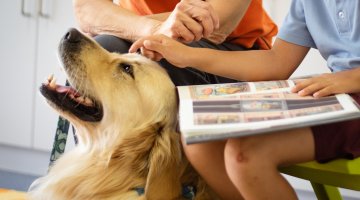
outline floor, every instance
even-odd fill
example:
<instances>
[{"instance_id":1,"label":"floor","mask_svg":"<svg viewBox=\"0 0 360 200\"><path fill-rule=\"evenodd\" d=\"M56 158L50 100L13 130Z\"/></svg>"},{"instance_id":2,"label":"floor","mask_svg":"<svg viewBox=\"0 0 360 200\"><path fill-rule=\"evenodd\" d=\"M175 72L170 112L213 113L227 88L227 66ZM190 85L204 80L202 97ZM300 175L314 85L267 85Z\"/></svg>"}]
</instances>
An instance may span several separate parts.
<instances>
[{"instance_id":1,"label":"floor","mask_svg":"<svg viewBox=\"0 0 360 200\"><path fill-rule=\"evenodd\" d=\"M27 191L28 188L33 181L39 177L28 175L15 173L6 171L1 171L0 169L0 188L12 189L20 191Z\"/></svg>"},{"instance_id":2,"label":"floor","mask_svg":"<svg viewBox=\"0 0 360 200\"><path fill-rule=\"evenodd\" d=\"M4 188L17 190L20 191L27 191L28 188L33 181L39 177L29 175L21 174L5 171L0 170L0 188ZM317 198L311 193L307 192L297 191L300 200L314 200Z\"/></svg>"},{"instance_id":3,"label":"floor","mask_svg":"<svg viewBox=\"0 0 360 200\"><path fill-rule=\"evenodd\" d=\"M0 188L15 189L13 190L23 191L27 191L28 188L33 181L39 177L24 174L20 174L11 172L5 171L0 170ZM307 191L300 191L302 190L296 192L299 198L299 200L316 200L316 196L311 192ZM357 198L346 198L343 200L355 200L359 198Z\"/></svg>"}]
</instances>

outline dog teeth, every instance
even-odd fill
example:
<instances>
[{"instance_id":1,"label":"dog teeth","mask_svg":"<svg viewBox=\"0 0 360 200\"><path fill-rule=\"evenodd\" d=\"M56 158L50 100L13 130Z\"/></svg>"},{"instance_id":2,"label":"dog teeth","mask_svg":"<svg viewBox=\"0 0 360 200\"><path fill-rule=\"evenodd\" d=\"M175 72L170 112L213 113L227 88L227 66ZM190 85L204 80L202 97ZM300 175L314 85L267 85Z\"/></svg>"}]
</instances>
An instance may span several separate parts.
<instances>
[{"instance_id":1,"label":"dog teeth","mask_svg":"<svg viewBox=\"0 0 360 200\"><path fill-rule=\"evenodd\" d=\"M85 101L85 98L82 96L78 97L77 96L76 100L81 103Z\"/></svg>"},{"instance_id":2,"label":"dog teeth","mask_svg":"<svg viewBox=\"0 0 360 200\"><path fill-rule=\"evenodd\" d=\"M77 101L79 103L83 104L87 106L94 106L94 105L93 101L89 98L88 97L80 96L76 98L72 95L70 95L70 97Z\"/></svg>"},{"instance_id":3,"label":"dog teeth","mask_svg":"<svg viewBox=\"0 0 360 200\"><path fill-rule=\"evenodd\" d=\"M56 88L56 77L55 79L52 75L49 85L51 88ZM49 79L48 78L48 80L49 80Z\"/></svg>"},{"instance_id":4,"label":"dog teeth","mask_svg":"<svg viewBox=\"0 0 360 200\"><path fill-rule=\"evenodd\" d=\"M49 86L50 88L55 89L56 87L56 77L55 79L53 74L52 74L50 75L49 76L45 81L45 84Z\"/></svg>"},{"instance_id":5,"label":"dog teeth","mask_svg":"<svg viewBox=\"0 0 360 200\"><path fill-rule=\"evenodd\" d=\"M90 98L86 97L85 99L85 103L86 105L93 106L93 102Z\"/></svg>"},{"instance_id":6,"label":"dog teeth","mask_svg":"<svg viewBox=\"0 0 360 200\"><path fill-rule=\"evenodd\" d=\"M47 79L48 82L50 83L53 78L54 78L54 74L50 74Z\"/></svg>"},{"instance_id":7,"label":"dog teeth","mask_svg":"<svg viewBox=\"0 0 360 200\"><path fill-rule=\"evenodd\" d=\"M53 74L52 74L48 76L44 81L45 84L49 85L54 76Z\"/></svg>"}]
</instances>

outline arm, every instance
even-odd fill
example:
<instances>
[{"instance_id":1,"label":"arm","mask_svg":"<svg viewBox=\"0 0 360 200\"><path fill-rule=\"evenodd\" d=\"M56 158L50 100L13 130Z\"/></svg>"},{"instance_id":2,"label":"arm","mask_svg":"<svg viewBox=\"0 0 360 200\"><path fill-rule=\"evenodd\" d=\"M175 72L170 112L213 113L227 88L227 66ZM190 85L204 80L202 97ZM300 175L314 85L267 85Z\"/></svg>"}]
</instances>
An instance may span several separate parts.
<instances>
[{"instance_id":1,"label":"arm","mask_svg":"<svg viewBox=\"0 0 360 200\"><path fill-rule=\"evenodd\" d=\"M208 0L208 1L212 6L219 17L220 25L219 29L215 30L207 39L215 43L216 44L222 43L226 38L237 26L240 22L242 18L245 14L251 2L251 0L227 0L225 4L223 0Z\"/></svg>"},{"instance_id":2,"label":"arm","mask_svg":"<svg viewBox=\"0 0 360 200\"><path fill-rule=\"evenodd\" d=\"M181 39L185 42L189 42L201 39L203 34L208 35L216 28L218 28L218 17L209 3L199 0L182 0L171 13L162 13L154 15L144 16L139 16L114 4L109 0L74 0L75 13L82 31L91 35L108 34L133 41L142 37L151 35L155 33L166 35L175 39ZM105 11L107 12L99 12L99 10Z\"/></svg>"},{"instance_id":3,"label":"arm","mask_svg":"<svg viewBox=\"0 0 360 200\"><path fill-rule=\"evenodd\" d=\"M168 18L171 13L172 12L165 12L167 13L162 13L149 15L145 16L148 18L157 20L163 22Z\"/></svg>"},{"instance_id":4,"label":"arm","mask_svg":"<svg viewBox=\"0 0 360 200\"><path fill-rule=\"evenodd\" d=\"M148 36L150 32L153 32L153 27L158 25L160 22L156 20L137 15L112 3L112 0L73 0L73 3L76 17L82 31L91 35L105 34L109 34L133 41L141 37Z\"/></svg>"},{"instance_id":5,"label":"arm","mask_svg":"<svg viewBox=\"0 0 360 200\"><path fill-rule=\"evenodd\" d=\"M216 29L210 29L210 31L214 31L209 35L205 37L209 40L217 44L222 43L232 32L237 26L240 22L242 18L245 14L252 0L229 0L225 3L221 0L208 0L209 4L207 5L196 5L201 6L208 11L210 5L218 16L219 20L219 27ZM162 14L149 15L146 17L153 19L159 20L160 21L164 21L168 18L171 13L160 13ZM189 9L189 7L180 7L180 9L184 9L182 11ZM191 17L196 18L193 13L188 13ZM198 1L198 0L193 1L189 1L190 3ZM195 6L194 3L189 5ZM201 38L203 35L201 33Z\"/></svg>"},{"instance_id":6,"label":"arm","mask_svg":"<svg viewBox=\"0 0 360 200\"><path fill-rule=\"evenodd\" d=\"M271 80L286 79L292 74L301 62L309 50L309 48L289 43L280 39L276 40L272 50L240 51L222 51L203 48L195 48L189 47L167 37L162 35L153 36L141 39L135 42L129 51L132 52L136 52L140 47L155 52L158 56L154 58L158 59L162 57L174 65L180 67L185 67L190 66L203 71L213 74L231 78L243 81L248 81Z\"/></svg>"},{"instance_id":7,"label":"arm","mask_svg":"<svg viewBox=\"0 0 360 200\"><path fill-rule=\"evenodd\" d=\"M360 65L359 67L349 70L347 70L334 73L324 74L305 80L297 84L292 90L292 92L297 92L300 96L312 95L315 97L321 97L330 95L334 94L345 93L360 93Z\"/></svg>"},{"instance_id":8,"label":"arm","mask_svg":"<svg viewBox=\"0 0 360 200\"><path fill-rule=\"evenodd\" d=\"M133 41L145 36L148 36L157 33L164 34L175 39L184 38L185 43L200 39L204 36L216 43L221 43L234 29L241 19L246 10L250 0L232 0L225 5L219 0L211 0L210 3L199 0L184 0L180 2L173 12L169 13L163 13L145 16L139 16L117 5L113 4L111 0L73 0L75 14L82 31L91 35L105 34L109 34ZM219 22L216 12L220 13L220 29L213 33L214 30L218 28ZM107 12L98 12L100 10Z\"/></svg>"},{"instance_id":9,"label":"arm","mask_svg":"<svg viewBox=\"0 0 360 200\"><path fill-rule=\"evenodd\" d=\"M211 73L244 81L278 80L288 79L300 64L308 52L309 48L293 44L280 39L277 39L274 44L273 48L269 50L239 51L231 52L219 51L204 49L193 49L194 53L190 57L190 62L195 65L197 69L207 71ZM200 55L207 55L200 57L203 59L195 58Z\"/></svg>"}]
</instances>

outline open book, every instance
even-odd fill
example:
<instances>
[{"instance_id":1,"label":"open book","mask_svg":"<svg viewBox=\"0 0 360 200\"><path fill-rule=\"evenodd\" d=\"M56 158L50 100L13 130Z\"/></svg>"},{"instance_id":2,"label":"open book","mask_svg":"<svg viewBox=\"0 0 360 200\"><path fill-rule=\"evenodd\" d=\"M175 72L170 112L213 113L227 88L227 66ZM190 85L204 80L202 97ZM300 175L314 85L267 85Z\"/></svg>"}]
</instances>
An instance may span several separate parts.
<instances>
[{"instance_id":1,"label":"open book","mask_svg":"<svg viewBox=\"0 0 360 200\"><path fill-rule=\"evenodd\" d=\"M314 98L310 96L300 97L295 93L291 93L290 90L300 79L294 79L292 80L253 82L245 82L221 84L182 86L177 87L180 101L179 110L180 129L185 139L188 144L215 140L219 140L232 137L238 137L287 129L317 125L347 120L360 117L360 109L358 104L349 95L345 94L320 98Z\"/></svg>"}]
</instances>

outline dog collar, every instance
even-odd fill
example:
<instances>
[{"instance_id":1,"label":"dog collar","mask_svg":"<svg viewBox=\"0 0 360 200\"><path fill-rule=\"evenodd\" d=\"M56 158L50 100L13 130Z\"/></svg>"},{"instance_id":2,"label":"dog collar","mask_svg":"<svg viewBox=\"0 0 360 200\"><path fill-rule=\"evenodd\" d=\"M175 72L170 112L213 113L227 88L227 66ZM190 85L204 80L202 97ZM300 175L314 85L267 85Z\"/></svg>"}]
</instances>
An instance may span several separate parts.
<instances>
[{"instance_id":1,"label":"dog collar","mask_svg":"<svg viewBox=\"0 0 360 200\"><path fill-rule=\"evenodd\" d=\"M186 199L193 200L195 199L196 189L195 187L191 186L183 186L182 189L182 196ZM133 189L138 193L139 197L140 196L144 194L145 193L145 189L141 187L137 187Z\"/></svg>"}]
</instances>

